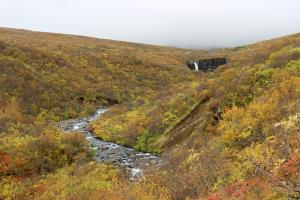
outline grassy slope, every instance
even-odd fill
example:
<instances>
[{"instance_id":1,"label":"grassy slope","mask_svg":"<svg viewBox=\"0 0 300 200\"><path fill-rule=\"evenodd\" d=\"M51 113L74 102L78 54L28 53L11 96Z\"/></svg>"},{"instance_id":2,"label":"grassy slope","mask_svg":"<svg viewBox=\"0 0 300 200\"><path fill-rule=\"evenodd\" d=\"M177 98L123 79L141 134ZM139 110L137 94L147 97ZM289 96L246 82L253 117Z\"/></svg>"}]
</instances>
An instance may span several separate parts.
<instances>
[{"instance_id":1,"label":"grassy slope","mask_svg":"<svg viewBox=\"0 0 300 200\"><path fill-rule=\"evenodd\" d=\"M0 76L1 88L0 104L2 109L12 97L16 98L21 105L23 113L35 116L43 109L60 117L75 117L79 114L84 114L92 110L97 106L113 104L121 102L129 102L140 96L144 96L160 90L167 88L169 84L177 83L193 77L192 73L183 66L186 59L202 53L201 51L192 51L181 49L154 46L130 43L68 35L44 33L2 28L0 32Z\"/></svg>"}]
</instances>

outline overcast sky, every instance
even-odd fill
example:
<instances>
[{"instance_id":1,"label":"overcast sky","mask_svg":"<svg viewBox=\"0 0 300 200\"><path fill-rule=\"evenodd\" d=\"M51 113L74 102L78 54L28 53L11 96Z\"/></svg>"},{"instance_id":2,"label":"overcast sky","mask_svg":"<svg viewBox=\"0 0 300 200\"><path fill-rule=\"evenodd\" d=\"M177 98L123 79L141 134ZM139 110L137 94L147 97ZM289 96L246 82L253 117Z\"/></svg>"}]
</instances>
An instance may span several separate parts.
<instances>
[{"instance_id":1,"label":"overcast sky","mask_svg":"<svg viewBox=\"0 0 300 200\"><path fill-rule=\"evenodd\" d=\"M300 0L0 0L0 27L4 27L21 28L40 31L65 33L91 36L110 39L145 43L194 48L232 47L294 33L300 32Z\"/></svg>"}]
</instances>

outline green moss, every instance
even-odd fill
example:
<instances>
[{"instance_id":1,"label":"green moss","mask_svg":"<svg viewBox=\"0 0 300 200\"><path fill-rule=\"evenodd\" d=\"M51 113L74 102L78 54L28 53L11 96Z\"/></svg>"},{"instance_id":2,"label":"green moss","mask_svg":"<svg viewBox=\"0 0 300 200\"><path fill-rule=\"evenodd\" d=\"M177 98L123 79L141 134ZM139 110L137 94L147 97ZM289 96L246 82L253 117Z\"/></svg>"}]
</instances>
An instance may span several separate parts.
<instances>
[{"instance_id":1,"label":"green moss","mask_svg":"<svg viewBox=\"0 0 300 200\"><path fill-rule=\"evenodd\" d=\"M144 152L160 153L161 151L161 150L157 144L159 137L159 135L157 134L153 134L148 131L150 130L145 129L142 135L138 137L135 145L134 148Z\"/></svg>"}]
</instances>

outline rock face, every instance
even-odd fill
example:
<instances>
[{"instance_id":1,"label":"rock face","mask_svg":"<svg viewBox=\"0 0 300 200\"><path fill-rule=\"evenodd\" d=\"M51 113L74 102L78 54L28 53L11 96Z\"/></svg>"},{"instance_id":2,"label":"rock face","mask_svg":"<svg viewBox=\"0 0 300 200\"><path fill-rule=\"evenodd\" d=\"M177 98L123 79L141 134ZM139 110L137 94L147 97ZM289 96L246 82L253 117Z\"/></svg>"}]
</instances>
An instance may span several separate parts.
<instances>
[{"instance_id":1,"label":"rock face","mask_svg":"<svg viewBox=\"0 0 300 200\"><path fill-rule=\"evenodd\" d=\"M215 70L218 66L227 64L227 62L226 58L213 58L211 59L207 59L195 61L189 61L188 60L187 65L191 70L200 71L200 70L205 72L210 71L211 71Z\"/></svg>"}]
</instances>

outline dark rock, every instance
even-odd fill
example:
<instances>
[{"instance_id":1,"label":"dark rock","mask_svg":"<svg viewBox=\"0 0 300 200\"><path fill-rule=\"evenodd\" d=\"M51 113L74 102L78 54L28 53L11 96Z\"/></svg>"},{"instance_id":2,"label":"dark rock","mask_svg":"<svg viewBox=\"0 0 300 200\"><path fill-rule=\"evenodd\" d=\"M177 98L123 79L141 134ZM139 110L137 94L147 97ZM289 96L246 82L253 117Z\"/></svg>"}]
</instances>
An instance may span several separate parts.
<instances>
[{"instance_id":1,"label":"dark rock","mask_svg":"<svg viewBox=\"0 0 300 200\"><path fill-rule=\"evenodd\" d=\"M195 66L194 63L196 62L192 61L187 61L187 65L191 70L195 70Z\"/></svg>"},{"instance_id":2,"label":"dark rock","mask_svg":"<svg viewBox=\"0 0 300 200\"><path fill-rule=\"evenodd\" d=\"M227 64L227 62L226 58L214 58L210 59L206 59L195 61L189 61L187 62L187 66L192 70L196 70L196 71L200 70L205 72L210 71L211 71L215 70L218 66ZM198 66L198 70L196 69L196 65Z\"/></svg>"},{"instance_id":3,"label":"dark rock","mask_svg":"<svg viewBox=\"0 0 300 200\"><path fill-rule=\"evenodd\" d=\"M78 102L83 103L85 99L83 98L85 97L78 97L77 101L78 99Z\"/></svg>"}]
</instances>

